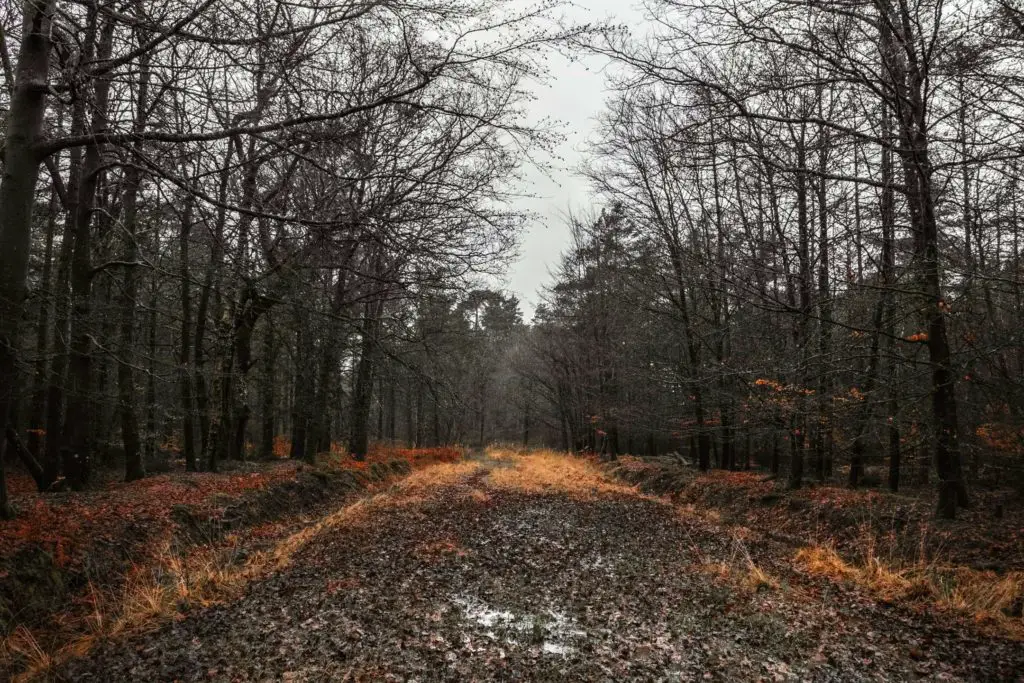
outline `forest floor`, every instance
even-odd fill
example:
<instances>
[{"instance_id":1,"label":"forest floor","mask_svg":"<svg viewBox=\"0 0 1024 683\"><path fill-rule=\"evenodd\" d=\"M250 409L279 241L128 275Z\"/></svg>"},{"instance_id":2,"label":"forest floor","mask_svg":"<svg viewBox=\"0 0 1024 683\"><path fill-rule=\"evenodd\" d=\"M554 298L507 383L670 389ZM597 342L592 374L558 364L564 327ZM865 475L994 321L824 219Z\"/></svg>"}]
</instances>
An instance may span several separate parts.
<instances>
[{"instance_id":1,"label":"forest floor","mask_svg":"<svg viewBox=\"0 0 1024 683\"><path fill-rule=\"evenodd\" d=\"M494 450L473 459L422 468L377 494L340 507L291 537L277 549L275 570L248 583L239 595L131 637L99 639L87 655L51 667L43 676L66 681L431 680L875 680L1019 680L1024 668L1024 643L1009 629L998 630L956 611L926 609L882 599L858 581L817 571L794 559L792 546L744 527L724 524L718 514L640 492L591 461L550 453L519 454Z\"/></svg>"},{"instance_id":2,"label":"forest floor","mask_svg":"<svg viewBox=\"0 0 1024 683\"><path fill-rule=\"evenodd\" d=\"M44 674L68 658L88 652L96 643L144 632L169 619L239 595L248 583L274 570L287 553L288 545L311 531L321 519L339 507L379 491L411 471L462 458L462 448L402 449L379 446L361 463L339 453L321 454L315 466L292 460L227 462L222 473L186 472L180 461L170 471L125 484L114 471L96 471L88 490L39 493L28 476L15 470L8 475L17 518L0 524L0 680Z\"/></svg>"}]
</instances>

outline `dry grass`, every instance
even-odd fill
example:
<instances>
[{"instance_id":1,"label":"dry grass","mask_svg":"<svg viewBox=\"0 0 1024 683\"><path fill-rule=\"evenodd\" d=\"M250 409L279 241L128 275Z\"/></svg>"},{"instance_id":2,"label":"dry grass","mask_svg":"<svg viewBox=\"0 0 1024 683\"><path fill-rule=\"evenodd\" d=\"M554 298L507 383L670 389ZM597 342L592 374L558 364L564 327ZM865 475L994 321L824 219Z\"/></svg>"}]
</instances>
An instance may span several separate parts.
<instances>
[{"instance_id":1,"label":"dry grass","mask_svg":"<svg viewBox=\"0 0 1024 683\"><path fill-rule=\"evenodd\" d=\"M534 451L524 455L504 449L490 449L487 454L492 458L500 460L513 460L514 466L494 469L489 475L488 483L495 488L537 494L556 492L564 493L577 498L591 498L600 494L618 494L639 495L635 487L627 486L611 481L592 461L549 450Z\"/></svg>"},{"instance_id":2,"label":"dry grass","mask_svg":"<svg viewBox=\"0 0 1024 683\"><path fill-rule=\"evenodd\" d=\"M845 561L832 549L826 546L810 546L799 550L794 557L795 562L814 575L823 576L839 581L854 580L859 577L859 572Z\"/></svg>"},{"instance_id":3,"label":"dry grass","mask_svg":"<svg viewBox=\"0 0 1024 683\"><path fill-rule=\"evenodd\" d=\"M745 534L732 532L732 545L733 551L732 562L741 568L741 574L738 581L741 587L751 593L755 593L767 590L777 590L780 586L778 580L765 570L756 564L745 542Z\"/></svg>"},{"instance_id":4,"label":"dry grass","mask_svg":"<svg viewBox=\"0 0 1024 683\"><path fill-rule=\"evenodd\" d=\"M778 581L766 571L751 562L747 568L742 581L743 587L752 592L759 592L765 590L775 590L779 589L780 585Z\"/></svg>"},{"instance_id":5,"label":"dry grass","mask_svg":"<svg viewBox=\"0 0 1024 683\"><path fill-rule=\"evenodd\" d=\"M173 549L169 542L155 552L153 562L136 568L126 579L119 593L106 595L96 590L90 590L88 615L62 624L66 644L48 650L30 630L20 627L0 643L0 666L9 671L16 664L21 671L13 681L28 681L44 678L53 667L72 658L85 655L102 640L147 632L178 616L183 608L202 607L236 598L249 582L289 566L299 552L325 531L363 522L374 512L390 506L411 504L421 500L433 489L461 481L479 470L479 463L457 462L431 465L415 471L383 492L368 498L362 498L295 532L280 536L269 550L251 553L242 562L240 554L242 539L230 535L220 545L195 548L183 554ZM268 529L267 536L275 537L275 529Z\"/></svg>"},{"instance_id":6,"label":"dry grass","mask_svg":"<svg viewBox=\"0 0 1024 683\"><path fill-rule=\"evenodd\" d=\"M462 498L471 500L481 504L489 503L491 501L491 497L484 491L477 488L473 488L461 496Z\"/></svg>"},{"instance_id":7,"label":"dry grass","mask_svg":"<svg viewBox=\"0 0 1024 683\"><path fill-rule=\"evenodd\" d=\"M492 459L506 461L518 458L536 451L519 447L507 446L490 446L486 452L488 457Z\"/></svg>"},{"instance_id":8,"label":"dry grass","mask_svg":"<svg viewBox=\"0 0 1024 683\"><path fill-rule=\"evenodd\" d=\"M18 626L3 642L4 658L17 657L21 659L31 671L46 671L53 665L54 661L50 653L41 647L33 633L23 626Z\"/></svg>"},{"instance_id":9,"label":"dry grass","mask_svg":"<svg viewBox=\"0 0 1024 683\"><path fill-rule=\"evenodd\" d=\"M731 565L725 562L717 561L709 561L698 565L699 571L707 575L717 582L723 583L732 580L733 576L733 569Z\"/></svg>"},{"instance_id":10,"label":"dry grass","mask_svg":"<svg viewBox=\"0 0 1024 683\"><path fill-rule=\"evenodd\" d=\"M726 562L706 562L698 566L699 570L719 583L728 583L734 585L747 592L752 593L779 589L780 585L778 581L766 571L752 562L748 562L737 565Z\"/></svg>"},{"instance_id":11,"label":"dry grass","mask_svg":"<svg viewBox=\"0 0 1024 683\"><path fill-rule=\"evenodd\" d=\"M98 643L107 639L146 632L177 615L180 609L187 605L203 606L232 595L243 585L247 567L230 566L223 557L208 549L185 555L174 554L168 547L150 567L136 569L126 579L118 593L106 594L91 588L87 598L89 609L87 614L63 621L59 626L66 639L64 645L49 648L40 644L35 634L21 626L0 644L0 659L5 669L10 670L16 665L22 671L11 680L28 681L43 677L53 667L71 658L85 655Z\"/></svg>"},{"instance_id":12,"label":"dry grass","mask_svg":"<svg viewBox=\"0 0 1024 683\"><path fill-rule=\"evenodd\" d=\"M894 567L873 556L867 558L865 562L855 564L848 562L829 546L811 546L799 550L793 560L812 574L861 586L884 600L914 605L925 605L944 610L949 610L971 616L980 624L989 626L999 633L1024 640L1024 617L1020 616L1019 608L1024 598L1024 572L1009 572L1003 575L964 567L943 567L937 564L920 563L906 567Z\"/></svg>"},{"instance_id":13,"label":"dry grass","mask_svg":"<svg viewBox=\"0 0 1024 683\"><path fill-rule=\"evenodd\" d=\"M392 498L398 498L404 495L421 495L436 488L452 485L473 475L481 468L481 463L469 461L460 461L453 463L442 463L418 470L397 482L392 488L394 493L389 494Z\"/></svg>"},{"instance_id":14,"label":"dry grass","mask_svg":"<svg viewBox=\"0 0 1024 683\"><path fill-rule=\"evenodd\" d=\"M0 661L9 671L16 662L21 672L11 680L28 681L42 678L55 666L75 657L85 656L95 645L105 640L148 632L179 615L183 608L203 607L237 597L248 582L278 566L282 553L254 553L244 562L239 561L238 537L228 537L223 544L198 548L183 554L176 551L168 543L157 553L153 562L145 567L137 566L126 578L118 593L104 593L91 587L87 598L89 609L87 614L61 624L66 644L48 649L40 644L34 634L22 626L0 643ZM294 552L293 536L288 537L279 547Z\"/></svg>"},{"instance_id":15,"label":"dry grass","mask_svg":"<svg viewBox=\"0 0 1024 683\"><path fill-rule=\"evenodd\" d=\"M475 473L480 467L479 463L458 462L454 463L441 463L418 470L394 484L389 490L370 497L361 499L323 518L316 523L305 527L277 544L269 557L269 564L276 570L282 569L290 564L297 553L323 532L365 520L374 512L391 506L419 503L432 490L459 482Z\"/></svg>"}]
</instances>

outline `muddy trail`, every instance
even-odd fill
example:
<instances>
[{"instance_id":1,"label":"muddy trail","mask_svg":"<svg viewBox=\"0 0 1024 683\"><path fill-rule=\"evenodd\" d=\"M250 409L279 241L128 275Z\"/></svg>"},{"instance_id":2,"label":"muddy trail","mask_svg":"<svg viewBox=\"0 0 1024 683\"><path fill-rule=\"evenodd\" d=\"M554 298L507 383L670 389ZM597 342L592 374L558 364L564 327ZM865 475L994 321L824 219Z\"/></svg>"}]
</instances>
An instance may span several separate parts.
<instances>
[{"instance_id":1,"label":"muddy trail","mask_svg":"<svg viewBox=\"0 0 1024 683\"><path fill-rule=\"evenodd\" d=\"M1024 647L1018 642L977 633L969 626L875 602L853 589L797 573L771 543L745 542L701 516L613 484L582 468L521 458L483 458L400 487L335 524L326 526L296 554L287 568L251 586L240 600L194 613L145 636L102 644L87 658L72 661L52 676L67 681L581 680L818 680L1018 680L1024 669Z\"/></svg>"}]
</instances>

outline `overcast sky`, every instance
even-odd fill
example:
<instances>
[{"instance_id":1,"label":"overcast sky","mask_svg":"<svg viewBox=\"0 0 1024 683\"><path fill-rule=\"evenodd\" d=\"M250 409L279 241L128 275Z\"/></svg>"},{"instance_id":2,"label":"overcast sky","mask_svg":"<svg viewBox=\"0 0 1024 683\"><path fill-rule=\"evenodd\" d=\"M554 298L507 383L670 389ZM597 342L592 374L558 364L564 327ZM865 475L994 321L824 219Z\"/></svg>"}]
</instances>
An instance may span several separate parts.
<instances>
[{"instance_id":1,"label":"overcast sky","mask_svg":"<svg viewBox=\"0 0 1024 683\"><path fill-rule=\"evenodd\" d=\"M535 87L537 99L532 105L538 117L549 116L562 122L560 129L566 138L556 153L565 160L559 163L548 178L529 168L526 173L528 180L527 190L539 197L522 201L522 205L541 216L541 221L530 224L522 237L520 258L509 271L505 286L521 299L525 320L530 320L538 300L538 290L550 281L549 273L557 264L560 253L567 245L570 237L562 219L570 208L582 208L586 202L588 187L586 181L576 176L574 172L581 162L584 143L594 130L595 118L600 112L606 98L604 87L604 60L592 57L573 62L556 55L552 57L549 83ZM576 8L567 12L567 17L581 23L608 19L615 23L629 25L632 31L641 32L641 11L631 0L576 0Z\"/></svg>"}]
</instances>

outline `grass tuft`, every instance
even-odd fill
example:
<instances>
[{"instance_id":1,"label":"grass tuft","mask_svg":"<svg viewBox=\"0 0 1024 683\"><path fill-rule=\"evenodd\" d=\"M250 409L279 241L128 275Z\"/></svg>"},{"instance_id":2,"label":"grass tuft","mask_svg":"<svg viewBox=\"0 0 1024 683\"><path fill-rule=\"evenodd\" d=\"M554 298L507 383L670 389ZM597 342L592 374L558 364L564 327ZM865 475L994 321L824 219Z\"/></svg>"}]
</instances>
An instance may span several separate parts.
<instances>
[{"instance_id":1,"label":"grass tuft","mask_svg":"<svg viewBox=\"0 0 1024 683\"><path fill-rule=\"evenodd\" d=\"M589 460L549 450L535 451L525 455L505 449L488 449L488 456L494 459L512 461L514 466L497 468L490 473L488 483L495 488L537 494L560 492L578 498L592 498L600 494L617 494L638 495L636 488L611 481L594 463Z\"/></svg>"},{"instance_id":2,"label":"grass tuft","mask_svg":"<svg viewBox=\"0 0 1024 683\"><path fill-rule=\"evenodd\" d=\"M859 586L887 601L951 611L970 616L977 622L993 626L999 632L1018 639L1024 639L1024 620L1020 608L1024 600L1024 572L1010 572L1003 574L964 567L944 567L935 563L919 563L904 567L893 566L874 556L868 556L864 562L854 564L846 561L832 547L816 545L798 550L793 561L811 574Z\"/></svg>"}]
</instances>

